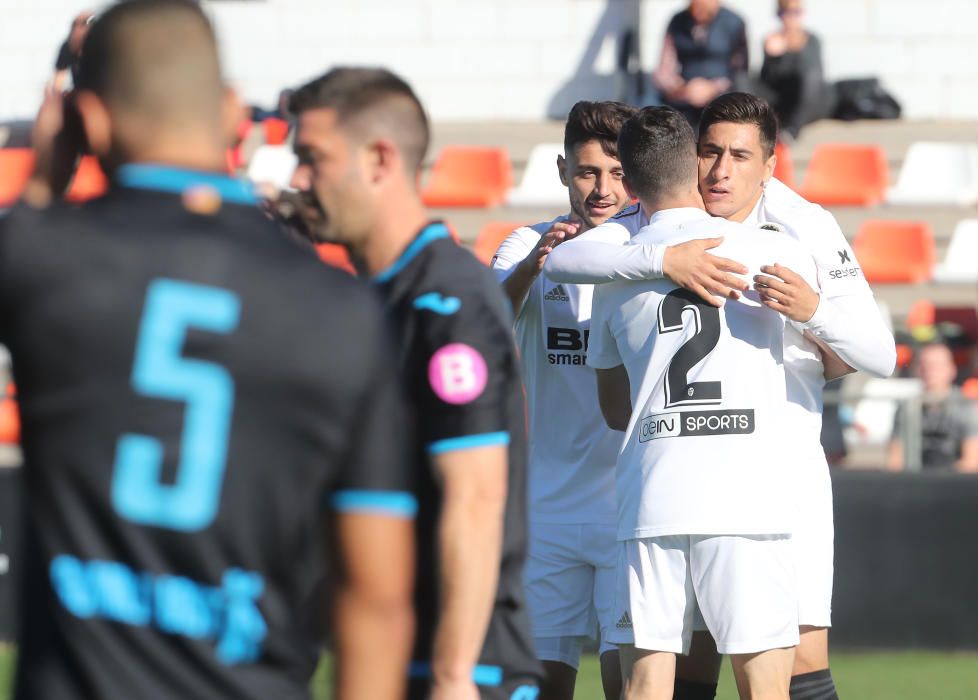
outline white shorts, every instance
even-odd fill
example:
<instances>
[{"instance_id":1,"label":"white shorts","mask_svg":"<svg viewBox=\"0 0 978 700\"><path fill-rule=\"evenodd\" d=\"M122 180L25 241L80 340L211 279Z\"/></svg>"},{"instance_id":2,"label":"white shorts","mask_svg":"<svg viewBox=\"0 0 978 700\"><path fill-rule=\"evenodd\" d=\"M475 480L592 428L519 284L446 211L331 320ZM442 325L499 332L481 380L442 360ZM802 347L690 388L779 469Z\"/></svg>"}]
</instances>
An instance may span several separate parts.
<instances>
[{"instance_id":1,"label":"white shorts","mask_svg":"<svg viewBox=\"0 0 978 700\"><path fill-rule=\"evenodd\" d=\"M585 638L594 638L596 629L600 631L600 653L614 649L607 641L608 629L612 622L617 556L616 525L547 524L530 523L529 551L524 576L527 599L538 658L545 661L559 661L577 669Z\"/></svg>"},{"instance_id":2,"label":"white shorts","mask_svg":"<svg viewBox=\"0 0 978 700\"><path fill-rule=\"evenodd\" d=\"M610 641L620 644L632 644L641 649L688 654L697 606L721 654L742 654L795 646L798 642L798 606L793 558L788 535L737 536L692 536L678 535L628 540L619 543L615 609L616 622L609 636Z\"/></svg>"},{"instance_id":3,"label":"white shorts","mask_svg":"<svg viewBox=\"0 0 978 700\"><path fill-rule=\"evenodd\" d=\"M796 525L792 535L792 546L795 562L799 601L799 624L820 627L831 627L831 608L834 568L834 522L831 478L823 457L820 465L806 465L803 486L796 504Z\"/></svg>"}]
</instances>

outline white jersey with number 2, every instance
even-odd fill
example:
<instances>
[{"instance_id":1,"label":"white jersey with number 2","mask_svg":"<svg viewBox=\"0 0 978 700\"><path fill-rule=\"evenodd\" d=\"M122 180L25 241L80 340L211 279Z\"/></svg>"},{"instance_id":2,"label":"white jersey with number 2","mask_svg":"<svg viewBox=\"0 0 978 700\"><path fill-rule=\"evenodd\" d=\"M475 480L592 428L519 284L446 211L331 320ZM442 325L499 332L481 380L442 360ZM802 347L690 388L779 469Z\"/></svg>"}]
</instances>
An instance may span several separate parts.
<instances>
[{"instance_id":1,"label":"white jersey with number 2","mask_svg":"<svg viewBox=\"0 0 978 700\"><path fill-rule=\"evenodd\" d=\"M665 280L614 282L595 288L588 365L606 370L623 364L628 372L633 410L615 472L619 511L618 536L621 540L679 534L764 534L791 533L794 469L785 417L786 387L783 359L784 317L761 304L753 291L718 308ZM814 287L816 271L810 255L790 236L713 218L700 209L674 209L657 212L632 242L674 244L689 240L724 236L724 242L713 252L742 262L754 276L762 265L778 263L791 267Z\"/></svg>"}]
</instances>

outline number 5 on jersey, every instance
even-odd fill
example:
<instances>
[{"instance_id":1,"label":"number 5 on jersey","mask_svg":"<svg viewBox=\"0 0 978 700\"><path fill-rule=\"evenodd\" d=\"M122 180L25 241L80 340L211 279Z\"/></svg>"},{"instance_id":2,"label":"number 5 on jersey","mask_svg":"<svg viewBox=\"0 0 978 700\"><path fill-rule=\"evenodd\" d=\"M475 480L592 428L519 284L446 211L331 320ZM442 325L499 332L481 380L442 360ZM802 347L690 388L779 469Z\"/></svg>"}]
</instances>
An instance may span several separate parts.
<instances>
[{"instance_id":1,"label":"number 5 on jersey","mask_svg":"<svg viewBox=\"0 0 978 700\"><path fill-rule=\"evenodd\" d=\"M161 483L164 449L160 440L146 435L126 434L118 439L112 487L112 503L120 515L137 523L184 531L206 528L216 516L226 463L231 417L234 401L234 383L226 368L211 362L184 358L182 352L188 329L193 328L220 334L230 334L237 326L240 315L240 301L236 295L226 290L167 279L157 279L149 285L138 338L131 382L136 392L147 397L186 403L176 480L172 485Z\"/></svg>"}]
</instances>

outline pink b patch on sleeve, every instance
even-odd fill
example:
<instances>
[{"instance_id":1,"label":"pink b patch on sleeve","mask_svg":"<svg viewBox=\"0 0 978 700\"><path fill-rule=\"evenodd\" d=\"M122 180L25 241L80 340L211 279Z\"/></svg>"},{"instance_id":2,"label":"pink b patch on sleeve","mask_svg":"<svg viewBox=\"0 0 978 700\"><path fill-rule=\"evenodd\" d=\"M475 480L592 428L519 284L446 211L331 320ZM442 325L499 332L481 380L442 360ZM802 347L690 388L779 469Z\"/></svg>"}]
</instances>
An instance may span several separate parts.
<instances>
[{"instance_id":1,"label":"pink b patch on sleeve","mask_svg":"<svg viewBox=\"0 0 978 700\"><path fill-rule=\"evenodd\" d=\"M443 346L435 352L429 363L428 374L430 385L437 396L448 404L464 404L473 401L483 393L488 381L488 372L486 362L480 353L470 346L460 343L454 343Z\"/></svg>"}]
</instances>

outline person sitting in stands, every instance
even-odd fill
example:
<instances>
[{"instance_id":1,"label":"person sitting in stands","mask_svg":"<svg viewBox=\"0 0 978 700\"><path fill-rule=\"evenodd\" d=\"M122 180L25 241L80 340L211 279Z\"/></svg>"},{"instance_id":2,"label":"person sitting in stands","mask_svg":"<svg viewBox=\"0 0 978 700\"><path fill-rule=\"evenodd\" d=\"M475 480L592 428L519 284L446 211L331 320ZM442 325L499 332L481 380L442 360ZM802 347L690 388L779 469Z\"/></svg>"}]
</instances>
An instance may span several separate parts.
<instances>
[{"instance_id":1,"label":"person sitting in stands","mask_svg":"<svg viewBox=\"0 0 978 700\"><path fill-rule=\"evenodd\" d=\"M914 362L915 374L922 380L924 393L921 417L921 465L924 470L941 470L978 473L978 406L964 396L953 383L957 371L950 348L942 342L929 342L918 349ZM890 471L903 470L905 463L903 436L905 411L902 406L895 416L893 436L888 449L887 466Z\"/></svg>"},{"instance_id":2,"label":"person sitting in stands","mask_svg":"<svg viewBox=\"0 0 978 700\"><path fill-rule=\"evenodd\" d=\"M748 67L748 53L745 23L737 14L721 6L719 0L690 0L688 8L676 14L668 25L659 66L653 74L653 80L661 92L663 103L680 111L695 127L705 106L719 95L732 89L738 76L746 72Z\"/></svg>"},{"instance_id":3,"label":"person sitting in stands","mask_svg":"<svg viewBox=\"0 0 978 700\"><path fill-rule=\"evenodd\" d=\"M808 31L803 25L804 7L802 0L777 0L777 12L782 24L781 29L768 35L764 44L764 59L760 76L761 83L770 92L769 98L777 113L783 130L796 139L803 126L829 115L828 89L824 79L820 42L817 36Z\"/></svg>"}]
</instances>

